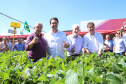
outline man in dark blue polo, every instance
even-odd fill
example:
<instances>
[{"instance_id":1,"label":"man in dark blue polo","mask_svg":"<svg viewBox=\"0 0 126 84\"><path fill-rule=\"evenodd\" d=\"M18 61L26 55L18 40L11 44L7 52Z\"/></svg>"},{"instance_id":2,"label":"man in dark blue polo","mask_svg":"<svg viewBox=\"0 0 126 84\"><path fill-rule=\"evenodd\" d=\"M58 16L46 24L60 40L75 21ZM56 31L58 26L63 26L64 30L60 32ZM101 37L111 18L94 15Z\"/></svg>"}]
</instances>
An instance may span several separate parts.
<instances>
[{"instance_id":1,"label":"man in dark blue polo","mask_svg":"<svg viewBox=\"0 0 126 84\"><path fill-rule=\"evenodd\" d=\"M20 51L24 51L25 49L24 44L21 43L21 38L18 38L18 43L14 44L13 49L12 47L13 52L15 50Z\"/></svg>"}]
</instances>

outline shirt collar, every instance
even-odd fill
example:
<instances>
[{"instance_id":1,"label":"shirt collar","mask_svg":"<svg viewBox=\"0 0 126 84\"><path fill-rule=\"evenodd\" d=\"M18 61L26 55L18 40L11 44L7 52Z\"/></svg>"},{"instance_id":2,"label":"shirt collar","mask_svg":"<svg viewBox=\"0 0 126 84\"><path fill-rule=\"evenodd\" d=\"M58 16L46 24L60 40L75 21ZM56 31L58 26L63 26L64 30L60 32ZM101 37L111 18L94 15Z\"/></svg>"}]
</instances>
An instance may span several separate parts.
<instances>
[{"instance_id":1,"label":"shirt collar","mask_svg":"<svg viewBox=\"0 0 126 84\"><path fill-rule=\"evenodd\" d=\"M90 37L91 37L96 36L96 32L95 31L93 36L89 33Z\"/></svg>"},{"instance_id":2,"label":"shirt collar","mask_svg":"<svg viewBox=\"0 0 126 84\"><path fill-rule=\"evenodd\" d=\"M59 33L59 31L58 29L56 33L55 33L51 30L50 32L54 34Z\"/></svg>"},{"instance_id":3,"label":"shirt collar","mask_svg":"<svg viewBox=\"0 0 126 84\"><path fill-rule=\"evenodd\" d=\"M71 36L77 38L78 38L78 36L76 37L72 34Z\"/></svg>"},{"instance_id":4,"label":"shirt collar","mask_svg":"<svg viewBox=\"0 0 126 84\"><path fill-rule=\"evenodd\" d=\"M34 36L35 34L37 37L41 37L42 35L41 33L40 36L39 36L34 32Z\"/></svg>"}]
</instances>

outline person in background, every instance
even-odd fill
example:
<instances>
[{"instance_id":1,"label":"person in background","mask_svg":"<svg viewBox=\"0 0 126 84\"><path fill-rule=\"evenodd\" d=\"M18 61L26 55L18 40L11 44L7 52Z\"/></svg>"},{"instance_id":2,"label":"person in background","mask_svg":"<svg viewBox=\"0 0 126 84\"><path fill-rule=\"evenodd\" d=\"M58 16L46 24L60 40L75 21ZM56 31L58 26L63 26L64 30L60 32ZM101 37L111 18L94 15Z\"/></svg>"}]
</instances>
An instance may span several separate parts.
<instances>
[{"instance_id":1,"label":"person in background","mask_svg":"<svg viewBox=\"0 0 126 84\"><path fill-rule=\"evenodd\" d=\"M83 36L85 37L83 37L84 41L82 51L82 52L86 52L88 54L94 53L94 52L98 53L98 56L100 56L103 48L103 38L102 34L95 32L95 24L93 22L89 22L87 25L87 27L88 31L90 32Z\"/></svg>"},{"instance_id":2,"label":"person in background","mask_svg":"<svg viewBox=\"0 0 126 84\"><path fill-rule=\"evenodd\" d=\"M106 43L105 45L105 40L104 38L103 45L103 52L107 52L111 50L110 49L108 45Z\"/></svg>"},{"instance_id":3,"label":"person in background","mask_svg":"<svg viewBox=\"0 0 126 84\"><path fill-rule=\"evenodd\" d=\"M67 56L71 56L72 58L76 58L75 57L80 55L81 53L82 48L83 38L79 35L77 34L80 32L80 28L78 24L74 24L72 27L72 34L68 35L67 38L70 44L70 47L68 48L66 48L67 54Z\"/></svg>"},{"instance_id":4,"label":"person in background","mask_svg":"<svg viewBox=\"0 0 126 84\"><path fill-rule=\"evenodd\" d=\"M123 38L122 36L121 38L121 31L119 29L116 34L117 34L117 37L116 37L114 42L113 53L120 55L118 56L125 55L125 46L126 48L125 42Z\"/></svg>"},{"instance_id":5,"label":"person in background","mask_svg":"<svg viewBox=\"0 0 126 84\"><path fill-rule=\"evenodd\" d=\"M25 47L25 43L23 38L21 38L21 43L24 44L24 48Z\"/></svg>"},{"instance_id":6,"label":"person in background","mask_svg":"<svg viewBox=\"0 0 126 84\"><path fill-rule=\"evenodd\" d=\"M51 31L48 32L44 34L44 39L46 40L48 53L50 58L50 56L54 57L59 56L59 57L64 59L65 55L64 57L64 48L68 48L69 47L69 43L67 39L66 34L63 32L58 30L58 24L59 22L57 18L54 18L50 19L50 21Z\"/></svg>"},{"instance_id":7,"label":"person in background","mask_svg":"<svg viewBox=\"0 0 126 84\"><path fill-rule=\"evenodd\" d=\"M7 44L9 47L9 51L12 51L12 47L13 45L11 41L10 42L10 38L11 37L7 36Z\"/></svg>"},{"instance_id":8,"label":"person in background","mask_svg":"<svg viewBox=\"0 0 126 84\"><path fill-rule=\"evenodd\" d=\"M21 38L18 38L18 43L14 44L13 49L12 47L13 52L15 50L20 51L24 51L25 49L24 44L21 43Z\"/></svg>"},{"instance_id":9,"label":"person in background","mask_svg":"<svg viewBox=\"0 0 126 84\"><path fill-rule=\"evenodd\" d=\"M28 59L33 59L33 62L35 62L43 57L46 57L46 46L47 48L46 43L43 37L42 36L41 32L42 32L43 27L42 23L39 23L39 22L35 24L34 29L34 33L30 34L27 38L25 46L25 48L28 54Z\"/></svg>"},{"instance_id":10,"label":"person in background","mask_svg":"<svg viewBox=\"0 0 126 84\"><path fill-rule=\"evenodd\" d=\"M0 43L0 52L3 52L4 53L8 51L9 49L8 45L7 44L7 37L3 37L3 41L4 42Z\"/></svg>"},{"instance_id":11,"label":"person in background","mask_svg":"<svg viewBox=\"0 0 126 84\"><path fill-rule=\"evenodd\" d=\"M21 43L23 43L25 45L24 39L22 37L21 39Z\"/></svg>"},{"instance_id":12,"label":"person in background","mask_svg":"<svg viewBox=\"0 0 126 84\"><path fill-rule=\"evenodd\" d=\"M113 52L113 41L111 40L109 35L106 35L106 37L105 44L109 46L108 47L111 49L108 51Z\"/></svg>"}]
</instances>

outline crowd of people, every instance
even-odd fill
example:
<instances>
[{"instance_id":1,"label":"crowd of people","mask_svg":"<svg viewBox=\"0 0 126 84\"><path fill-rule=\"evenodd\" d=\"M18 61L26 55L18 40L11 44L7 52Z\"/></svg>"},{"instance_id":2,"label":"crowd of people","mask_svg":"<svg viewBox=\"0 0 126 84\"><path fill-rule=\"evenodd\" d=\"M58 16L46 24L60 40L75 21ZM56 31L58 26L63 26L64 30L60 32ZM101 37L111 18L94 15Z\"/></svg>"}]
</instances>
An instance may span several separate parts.
<instances>
[{"instance_id":1,"label":"crowd of people","mask_svg":"<svg viewBox=\"0 0 126 84\"><path fill-rule=\"evenodd\" d=\"M78 56L80 56L81 52L83 53L90 54L96 52L98 55L99 58L101 56L101 52L107 52L109 51L119 55L126 55L125 51L126 51L125 46L126 48L126 34L123 34L123 27L119 30L118 30L113 39L113 41L108 34L104 40L102 34L95 32L95 25L93 22L89 22L87 25L88 33L82 37L79 35L78 35L80 31L80 28L78 24L74 24L72 27L72 34L66 36L66 34L58 29L59 20L55 17L50 19L50 23L51 29L49 32L45 33L43 37L41 33L43 28L43 24L41 23L36 23L34 27L34 32L27 37L26 43L22 42L20 38L18 39L18 43L14 44L13 48L12 45L12 43L8 40L10 39L9 37L5 37L3 38L3 42L0 49L1 52L4 52L8 50L11 51L11 50L14 51L14 50L21 51L26 50L28 54L28 59L33 59L34 63L35 62L43 57L46 57L48 53L48 57L52 56L53 57L59 56L59 57L64 59L64 50L68 51L67 52L67 56L72 57L70 58L75 58Z\"/></svg>"},{"instance_id":2,"label":"crowd of people","mask_svg":"<svg viewBox=\"0 0 126 84\"><path fill-rule=\"evenodd\" d=\"M23 39L19 38L18 37L17 42L13 45L11 41L10 42L10 37L8 35L7 37L3 37L3 42L0 43L0 52L3 52L4 53L8 51L24 51L25 49L25 43Z\"/></svg>"}]
</instances>

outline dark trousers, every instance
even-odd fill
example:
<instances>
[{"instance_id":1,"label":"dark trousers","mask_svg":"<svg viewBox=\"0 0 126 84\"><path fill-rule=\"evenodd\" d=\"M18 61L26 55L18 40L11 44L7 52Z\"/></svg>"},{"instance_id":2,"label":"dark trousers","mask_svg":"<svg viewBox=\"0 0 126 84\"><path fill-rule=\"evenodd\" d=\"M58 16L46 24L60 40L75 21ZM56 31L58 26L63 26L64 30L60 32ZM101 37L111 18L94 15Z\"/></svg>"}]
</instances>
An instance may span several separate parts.
<instances>
[{"instance_id":1,"label":"dark trousers","mask_svg":"<svg viewBox=\"0 0 126 84\"><path fill-rule=\"evenodd\" d=\"M74 55L68 56L74 60L76 57L80 56L80 54L76 54Z\"/></svg>"},{"instance_id":2,"label":"dark trousers","mask_svg":"<svg viewBox=\"0 0 126 84\"><path fill-rule=\"evenodd\" d=\"M114 53L117 54L120 56L125 55L125 52L120 52L122 53Z\"/></svg>"},{"instance_id":3,"label":"dark trousers","mask_svg":"<svg viewBox=\"0 0 126 84\"><path fill-rule=\"evenodd\" d=\"M32 58L33 62L37 62L35 61L40 60L35 58L29 57L28 56L28 60L32 61L31 60Z\"/></svg>"}]
</instances>

